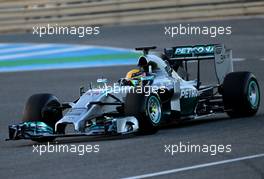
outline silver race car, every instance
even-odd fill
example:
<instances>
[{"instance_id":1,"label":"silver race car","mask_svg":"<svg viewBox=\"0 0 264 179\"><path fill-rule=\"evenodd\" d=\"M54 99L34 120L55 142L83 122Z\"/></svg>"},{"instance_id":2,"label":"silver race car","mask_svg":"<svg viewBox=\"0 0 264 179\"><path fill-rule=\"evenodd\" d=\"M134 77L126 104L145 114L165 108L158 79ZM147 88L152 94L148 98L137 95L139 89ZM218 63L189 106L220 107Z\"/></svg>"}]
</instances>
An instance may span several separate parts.
<instances>
[{"instance_id":1,"label":"silver race car","mask_svg":"<svg viewBox=\"0 0 264 179\"><path fill-rule=\"evenodd\" d=\"M25 106L22 122L19 124L9 126L9 140L28 139L40 142L53 140L58 137L86 136L95 135L116 135L133 133L146 134L156 133L161 125L172 122L205 117L219 113L226 113L231 117L241 117L252 116L256 114L258 110L260 102L260 92L258 83L256 78L251 72L233 72L232 55L232 51L219 44L213 45L182 46L165 48L163 53L149 52L156 47L148 47L136 48L136 50L143 51L143 55L138 58L138 67L128 72L126 77L121 79L116 83L108 85L107 79L97 79L97 87L90 86L89 90L80 89L80 97L73 102L65 103L60 103L58 99L52 94L36 94L30 97ZM205 60L212 61L214 65L217 82L213 85L204 85L200 78L200 62ZM189 81L188 64L191 60L197 62L197 78Z\"/></svg>"}]
</instances>

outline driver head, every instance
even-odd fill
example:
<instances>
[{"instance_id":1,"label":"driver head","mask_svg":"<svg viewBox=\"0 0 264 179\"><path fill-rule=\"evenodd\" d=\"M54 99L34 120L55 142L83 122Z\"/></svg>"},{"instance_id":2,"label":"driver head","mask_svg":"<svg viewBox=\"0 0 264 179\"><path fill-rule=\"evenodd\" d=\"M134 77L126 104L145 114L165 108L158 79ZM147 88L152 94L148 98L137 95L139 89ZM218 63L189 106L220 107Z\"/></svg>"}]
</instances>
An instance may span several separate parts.
<instances>
[{"instance_id":1,"label":"driver head","mask_svg":"<svg viewBox=\"0 0 264 179\"><path fill-rule=\"evenodd\" d=\"M138 65L137 65L142 71L147 72L148 70L148 62L146 58L147 57L141 56L138 60Z\"/></svg>"}]
</instances>

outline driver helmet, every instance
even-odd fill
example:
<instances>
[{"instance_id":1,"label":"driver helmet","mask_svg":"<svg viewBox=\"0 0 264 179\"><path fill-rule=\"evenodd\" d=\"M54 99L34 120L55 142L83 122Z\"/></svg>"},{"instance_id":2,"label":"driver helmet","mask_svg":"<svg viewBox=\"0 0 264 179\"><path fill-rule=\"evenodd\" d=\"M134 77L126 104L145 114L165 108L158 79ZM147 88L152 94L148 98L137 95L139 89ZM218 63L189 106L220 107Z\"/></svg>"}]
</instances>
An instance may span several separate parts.
<instances>
[{"instance_id":1,"label":"driver helmet","mask_svg":"<svg viewBox=\"0 0 264 179\"><path fill-rule=\"evenodd\" d=\"M130 70L126 75L126 78L129 79L131 79L137 77L141 75L141 73L139 69L134 69Z\"/></svg>"},{"instance_id":2,"label":"driver helmet","mask_svg":"<svg viewBox=\"0 0 264 179\"><path fill-rule=\"evenodd\" d=\"M148 70L148 62L146 58L147 57L141 56L138 60L138 64L137 65L140 69L142 72L147 72Z\"/></svg>"}]
</instances>

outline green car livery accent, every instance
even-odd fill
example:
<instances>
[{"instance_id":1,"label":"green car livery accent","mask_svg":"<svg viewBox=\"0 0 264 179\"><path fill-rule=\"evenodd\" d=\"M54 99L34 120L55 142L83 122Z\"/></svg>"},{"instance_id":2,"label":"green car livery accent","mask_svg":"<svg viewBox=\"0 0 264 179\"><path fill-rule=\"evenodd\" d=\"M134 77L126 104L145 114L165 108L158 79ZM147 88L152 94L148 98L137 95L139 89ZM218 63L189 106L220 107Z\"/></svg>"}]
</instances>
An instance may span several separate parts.
<instances>
[{"instance_id":1,"label":"green car livery accent","mask_svg":"<svg viewBox=\"0 0 264 179\"><path fill-rule=\"evenodd\" d=\"M33 132L39 134L37 133L44 134L53 134L53 128L52 128L43 122L35 121L37 122L24 122L20 124L22 128L23 126L27 132Z\"/></svg>"}]
</instances>

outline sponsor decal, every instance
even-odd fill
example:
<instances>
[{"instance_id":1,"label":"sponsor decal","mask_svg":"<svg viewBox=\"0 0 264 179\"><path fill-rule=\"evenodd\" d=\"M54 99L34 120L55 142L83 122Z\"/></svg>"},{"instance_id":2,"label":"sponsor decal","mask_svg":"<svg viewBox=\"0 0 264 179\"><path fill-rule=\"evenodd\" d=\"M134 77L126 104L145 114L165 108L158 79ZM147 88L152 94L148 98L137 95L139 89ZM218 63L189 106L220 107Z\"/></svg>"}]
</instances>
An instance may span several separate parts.
<instances>
[{"instance_id":1,"label":"sponsor decal","mask_svg":"<svg viewBox=\"0 0 264 179\"><path fill-rule=\"evenodd\" d=\"M194 89L182 89L181 92L181 98L193 98L198 96L198 91Z\"/></svg>"},{"instance_id":2,"label":"sponsor decal","mask_svg":"<svg viewBox=\"0 0 264 179\"><path fill-rule=\"evenodd\" d=\"M191 55L193 54L197 56L198 55L213 55L214 53L214 45L210 45L204 46L200 45L202 46L186 47L180 47L176 48L175 55L179 56L184 55Z\"/></svg>"}]
</instances>

